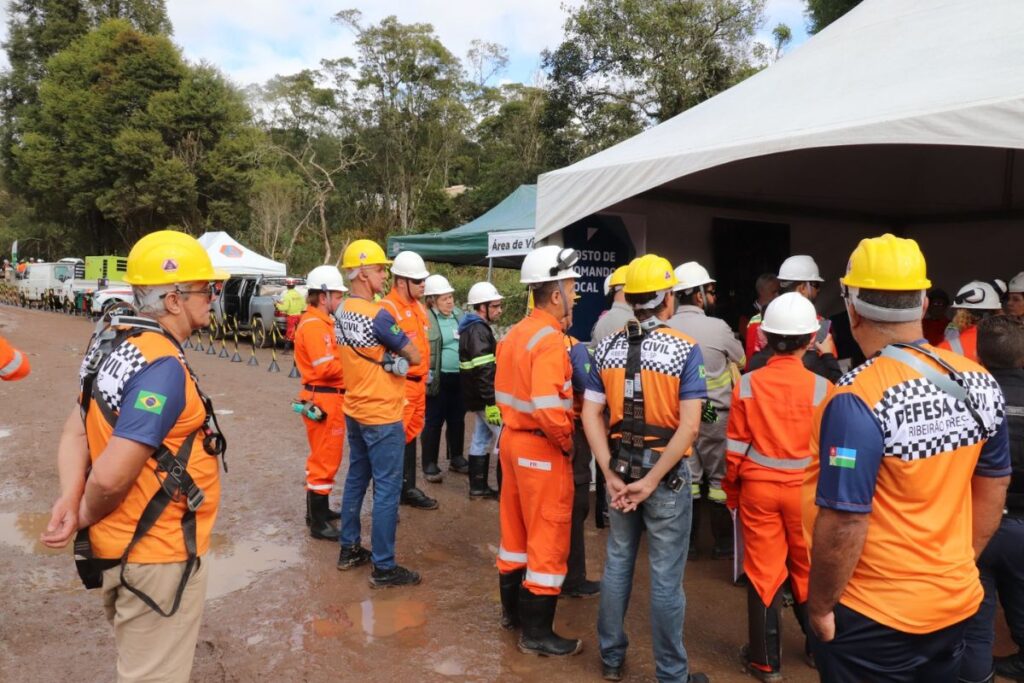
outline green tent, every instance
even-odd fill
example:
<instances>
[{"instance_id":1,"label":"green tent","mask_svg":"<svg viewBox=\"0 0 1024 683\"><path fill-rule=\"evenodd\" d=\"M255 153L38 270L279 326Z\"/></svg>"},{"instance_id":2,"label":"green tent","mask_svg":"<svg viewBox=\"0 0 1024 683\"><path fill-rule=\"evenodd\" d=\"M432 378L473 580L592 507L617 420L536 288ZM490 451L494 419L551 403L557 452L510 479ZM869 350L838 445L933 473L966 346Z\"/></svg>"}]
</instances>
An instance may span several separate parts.
<instances>
[{"instance_id":1,"label":"green tent","mask_svg":"<svg viewBox=\"0 0 1024 683\"><path fill-rule=\"evenodd\" d=\"M387 247L388 255L393 256L402 250L412 250L428 261L461 264L487 264L490 233L513 231L533 231L535 223L536 195L536 185L521 185L511 194L490 210L469 223L444 232L394 236L388 238ZM493 265L517 268L522 258L516 256L493 258Z\"/></svg>"}]
</instances>

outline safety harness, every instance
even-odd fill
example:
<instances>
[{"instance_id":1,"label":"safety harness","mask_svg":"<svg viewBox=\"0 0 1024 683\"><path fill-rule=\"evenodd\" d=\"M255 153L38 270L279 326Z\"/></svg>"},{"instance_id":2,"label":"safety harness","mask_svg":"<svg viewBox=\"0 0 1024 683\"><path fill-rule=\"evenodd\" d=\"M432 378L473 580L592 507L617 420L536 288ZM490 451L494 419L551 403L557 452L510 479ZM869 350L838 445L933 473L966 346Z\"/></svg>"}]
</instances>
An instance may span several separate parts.
<instances>
[{"instance_id":1,"label":"safety harness","mask_svg":"<svg viewBox=\"0 0 1024 683\"><path fill-rule=\"evenodd\" d=\"M628 482L642 478L659 460L661 452L653 449L665 448L675 433L674 429L648 424L645 417L645 403L641 375L641 360L642 342L651 331L665 326L660 321L650 325L648 330L634 318L627 322L624 330L628 344L626 363L622 419L609 427L610 434L619 434L610 438L613 471Z\"/></svg>"},{"instance_id":2,"label":"safety harness","mask_svg":"<svg viewBox=\"0 0 1024 683\"><path fill-rule=\"evenodd\" d=\"M151 456L156 462L155 473L161 485L144 509L131 539L119 560L94 558L88 527L78 530L74 545L75 561L80 576L87 590L102 586L102 571L120 564L120 583L161 616L170 617L178 610L186 584L197 562L196 526L195 511L204 503L205 495L186 470L197 437L201 435L203 448L213 457L220 456L222 465L227 473L225 454L227 443L218 425L211 399L201 391L195 375L182 354L181 358L203 403L206 416L202 427L188 436L175 454L162 443ZM171 502L178 502L183 496L187 504L181 522L187 560L170 610L165 612L152 598L128 582L125 573L129 554L136 544L148 533ZM180 352L181 348L176 339L153 320L134 316L114 315L101 320L94 335L94 353L90 356L83 375L80 401L83 423L94 400L111 429L115 427L118 414L97 389L95 381L106 360L118 347L129 339L150 331L168 338Z\"/></svg>"}]
</instances>

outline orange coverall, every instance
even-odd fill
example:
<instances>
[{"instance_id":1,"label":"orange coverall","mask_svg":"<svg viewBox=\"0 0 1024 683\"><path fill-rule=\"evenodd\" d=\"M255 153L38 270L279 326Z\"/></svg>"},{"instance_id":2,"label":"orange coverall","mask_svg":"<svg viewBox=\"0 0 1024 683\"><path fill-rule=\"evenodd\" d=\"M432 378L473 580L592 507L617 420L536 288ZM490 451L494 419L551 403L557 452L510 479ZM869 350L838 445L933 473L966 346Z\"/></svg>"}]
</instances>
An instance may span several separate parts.
<instances>
[{"instance_id":1,"label":"orange coverall","mask_svg":"<svg viewBox=\"0 0 1024 683\"><path fill-rule=\"evenodd\" d=\"M341 462L345 438L344 393L343 369L334 329L333 318L316 307L310 306L302 316L294 335L294 359L301 376L302 388L299 399L311 401L327 413L326 419L319 422L303 417L311 450L306 465L306 490L323 495L330 494Z\"/></svg>"},{"instance_id":2,"label":"orange coverall","mask_svg":"<svg viewBox=\"0 0 1024 683\"><path fill-rule=\"evenodd\" d=\"M406 401L403 411L403 424L405 440L407 444L414 439L422 432L425 422L426 392L430 367L429 328L429 320L424 306L419 301L409 301L400 296L394 287L379 303L389 311L405 334L420 352L421 362L417 365L411 366L405 379L405 395Z\"/></svg>"},{"instance_id":3,"label":"orange coverall","mask_svg":"<svg viewBox=\"0 0 1024 683\"><path fill-rule=\"evenodd\" d=\"M514 326L498 345L496 357L495 396L504 422L499 451L504 476L499 506L501 539L496 566L502 574L526 568L524 586L534 595L558 595L565 577L570 540L570 525L574 490L572 461L573 443L573 419L572 368L559 322L547 312L536 309Z\"/></svg>"},{"instance_id":4,"label":"orange coverall","mask_svg":"<svg viewBox=\"0 0 1024 683\"><path fill-rule=\"evenodd\" d=\"M812 460L810 437L815 409L826 397L832 385L825 379L807 370L800 359L792 355L774 355L765 367L743 376L734 389L727 429L727 472L723 483L728 509L738 511L745 549L744 570L764 604L769 606L788 575L796 603L804 603L808 598L809 555L803 536L801 516L801 488L805 470Z\"/></svg>"},{"instance_id":5,"label":"orange coverall","mask_svg":"<svg viewBox=\"0 0 1024 683\"><path fill-rule=\"evenodd\" d=\"M9 381L13 381L22 379L30 373L30 364L28 358L24 353L13 347L2 337L0 337L0 380Z\"/></svg>"},{"instance_id":6,"label":"orange coverall","mask_svg":"<svg viewBox=\"0 0 1024 683\"><path fill-rule=\"evenodd\" d=\"M947 329L944 340L938 346L938 348L949 350L966 357L975 362L979 362L977 352L977 326L972 326L959 331L954 328Z\"/></svg>"}]
</instances>

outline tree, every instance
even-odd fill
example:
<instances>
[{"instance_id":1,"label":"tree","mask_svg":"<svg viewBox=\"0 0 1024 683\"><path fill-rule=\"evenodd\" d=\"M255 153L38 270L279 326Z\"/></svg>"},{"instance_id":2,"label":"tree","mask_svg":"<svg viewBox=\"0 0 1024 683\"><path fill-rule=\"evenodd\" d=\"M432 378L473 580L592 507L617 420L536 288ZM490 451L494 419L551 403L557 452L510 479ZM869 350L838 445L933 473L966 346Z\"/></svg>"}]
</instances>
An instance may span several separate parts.
<instances>
[{"instance_id":1,"label":"tree","mask_svg":"<svg viewBox=\"0 0 1024 683\"><path fill-rule=\"evenodd\" d=\"M469 121L469 113L464 102L467 86L460 61L444 47L429 24L402 24L393 15L372 26L364 26L357 10L339 12L334 19L355 31L358 54L355 104L360 118L361 144L374 161L361 170L372 175L364 201L382 203L387 221L385 229L395 228L402 233L413 231L419 224L421 204L428 195L449 184L452 160L463 138L463 132Z\"/></svg>"},{"instance_id":2,"label":"tree","mask_svg":"<svg viewBox=\"0 0 1024 683\"><path fill-rule=\"evenodd\" d=\"M630 136L652 124L659 123L719 93L747 74L752 60L754 33L762 21L764 0L587 0L566 19L564 40L556 50L544 52L544 66L551 76L551 101L545 123L562 155L573 160Z\"/></svg>"},{"instance_id":3,"label":"tree","mask_svg":"<svg viewBox=\"0 0 1024 683\"><path fill-rule=\"evenodd\" d=\"M80 241L94 248L119 248L151 230L171 226L200 230L214 222L225 230L247 224L247 165L252 162L248 147L254 133L247 123L251 116L242 99L215 70L207 66L189 67L167 37L142 34L124 20L109 20L50 59L39 87L39 115L27 121L19 145L13 148L15 177L25 197L39 216L76 229Z\"/></svg>"},{"instance_id":4,"label":"tree","mask_svg":"<svg viewBox=\"0 0 1024 683\"><path fill-rule=\"evenodd\" d=\"M816 33L841 17L854 7L859 4L861 0L807 0L807 14L809 23L808 28L809 32Z\"/></svg>"}]
</instances>

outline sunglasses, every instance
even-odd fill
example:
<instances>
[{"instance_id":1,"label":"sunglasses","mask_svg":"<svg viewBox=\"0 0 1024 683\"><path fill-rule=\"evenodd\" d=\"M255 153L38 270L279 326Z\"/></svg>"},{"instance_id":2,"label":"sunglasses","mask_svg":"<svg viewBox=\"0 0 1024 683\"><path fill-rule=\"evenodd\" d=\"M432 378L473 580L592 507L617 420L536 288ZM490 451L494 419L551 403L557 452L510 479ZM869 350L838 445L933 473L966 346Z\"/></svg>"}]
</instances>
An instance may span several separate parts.
<instances>
[{"instance_id":1,"label":"sunglasses","mask_svg":"<svg viewBox=\"0 0 1024 683\"><path fill-rule=\"evenodd\" d=\"M411 284L416 285L420 285L424 283L425 282L425 278L408 278L408 280Z\"/></svg>"}]
</instances>

